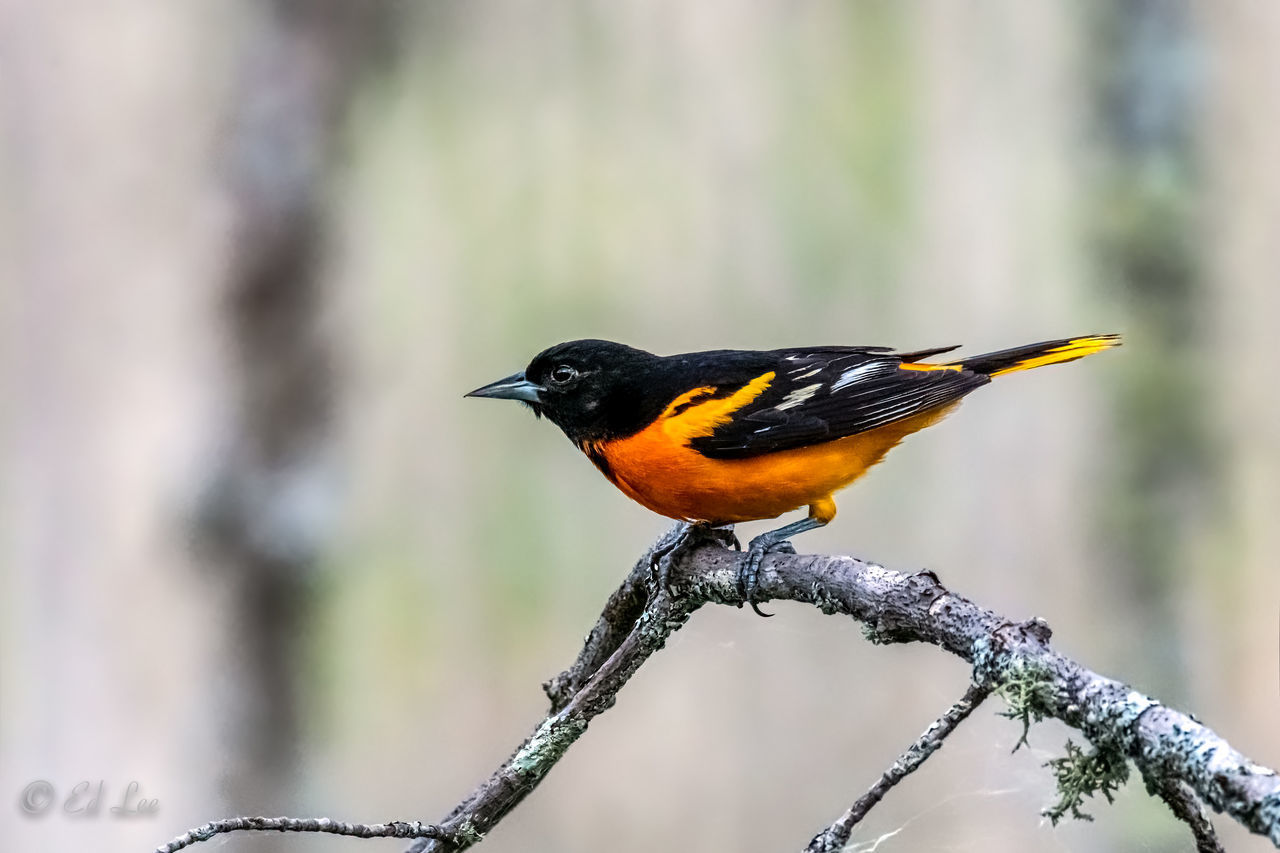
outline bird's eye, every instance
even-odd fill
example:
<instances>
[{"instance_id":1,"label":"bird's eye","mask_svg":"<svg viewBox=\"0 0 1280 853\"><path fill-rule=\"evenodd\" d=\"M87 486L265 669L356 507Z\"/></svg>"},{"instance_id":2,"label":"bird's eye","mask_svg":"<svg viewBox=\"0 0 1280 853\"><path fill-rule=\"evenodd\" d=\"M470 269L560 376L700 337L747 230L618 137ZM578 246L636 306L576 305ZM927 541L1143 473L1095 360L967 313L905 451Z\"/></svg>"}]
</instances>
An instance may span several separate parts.
<instances>
[{"instance_id":1,"label":"bird's eye","mask_svg":"<svg viewBox=\"0 0 1280 853\"><path fill-rule=\"evenodd\" d=\"M557 384L563 384L568 382L575 378L578 374L577 370L568 365L559 365L550 372L550 379Z\"/></svg>"}]
</instances>

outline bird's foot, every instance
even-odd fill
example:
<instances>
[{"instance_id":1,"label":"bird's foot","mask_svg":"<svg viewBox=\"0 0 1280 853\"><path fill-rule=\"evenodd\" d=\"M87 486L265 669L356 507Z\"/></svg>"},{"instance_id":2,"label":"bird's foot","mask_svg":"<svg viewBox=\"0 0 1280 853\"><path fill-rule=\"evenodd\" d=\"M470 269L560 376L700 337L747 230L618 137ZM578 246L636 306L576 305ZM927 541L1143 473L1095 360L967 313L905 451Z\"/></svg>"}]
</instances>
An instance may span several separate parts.
<instances>
[{"instance_id":1,"label":"bird's foot","mask_svg":"<svg viewBox=\"0 0 1280 853\"><path fill-rule=\"evenodd\" d=\"M763 612L758 606L755 599L758 590L759 570L765 555L769 553L796 553L790 542L784 539L778 539L767 533L753 539L749 544L746 558L740 565L738 576L738 587L743 599L758 616L769 617L774 614Z\"/></svg>"},{"instance_id":2,"label":"bird's foot","mask_svg":"<svg viewBox=\"0 0 1280 853\"><path fill-rule=\"evenodd\" d=\"M651 564L661 590L670 593L670 573L672 566L695 550L705 545L716 545L741 551L741 544L730 525L717 527L705 522L679 522L655 547L652 553Z\"/></svg>"}]
</instances>

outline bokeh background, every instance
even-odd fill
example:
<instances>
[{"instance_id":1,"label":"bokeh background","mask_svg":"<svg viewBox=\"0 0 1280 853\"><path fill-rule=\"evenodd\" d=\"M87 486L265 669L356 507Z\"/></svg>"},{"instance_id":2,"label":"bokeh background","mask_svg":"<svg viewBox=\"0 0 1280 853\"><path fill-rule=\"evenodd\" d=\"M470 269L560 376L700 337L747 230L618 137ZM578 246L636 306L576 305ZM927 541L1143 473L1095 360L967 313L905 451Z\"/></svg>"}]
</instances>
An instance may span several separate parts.
<instances>
[{"instance_id":1,"label":"bokeh background","mask_svg":"<svg viewBox=\"0 0 1280 853\"><path fill-rule=\"evenodd\" d=\"M553 428L512 405L461 399L466 390L518 369L543 346L580 336L614 338L657 351L813 344L965 345L971 353L1081 332L1124 332L1126 347L1074 365L1013 377L971 398L943 427L915 437L842 499L840 519L799 546L935 571L953 588L1015 618L1046 617L1063 651L1196 714L1257 760L1279 765L1280 397L1273 343L1280 310L1280 5L1254 2L567 2L416 3L4 0L0 10L0 833L11 851L141 850L225 813L324 815L354 821L439 818L504 759L546 710L539 683L569 664L607 595L666 522L625 501ZM780 604L772 621L727 608L698 613L483 848L495 851L796 850L844 808L965 687L967 668L930 647L872 647L855 623ZM1019 731L992 702L854 834L857 851L1188 851L1190 836L1134 782L1092 822L1051 827L1037 812L1053 800L1047 761L1071 733L1045 723L1011 756ZM81 779L107 785L99 816L25 815L18 801L31 780L48 780L63 799ZM400 842L239 836L213 846L235 851L397 849ZM118 819L106 810L133 780L161 806L152 818ZM1220 819L1229 850L1269 849Z\"/></svg>"}]
</instances>

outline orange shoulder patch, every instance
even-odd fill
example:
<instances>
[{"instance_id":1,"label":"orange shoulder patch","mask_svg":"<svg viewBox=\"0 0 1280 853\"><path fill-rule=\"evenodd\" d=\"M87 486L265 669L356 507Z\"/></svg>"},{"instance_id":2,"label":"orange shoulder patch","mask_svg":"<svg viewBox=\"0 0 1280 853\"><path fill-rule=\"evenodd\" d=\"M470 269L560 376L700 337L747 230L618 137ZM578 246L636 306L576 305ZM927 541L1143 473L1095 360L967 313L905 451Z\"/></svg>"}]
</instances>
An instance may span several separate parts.
<instances>
[{"instance_id":1,"label":"orange shoulder patch","mask_svg":"<svg viewBox=\"0 0 1280 853\"><path fill-rule=\"evenodd\" d=\"M714 394L716 389L712 387L701 387L682 394L670 403L658 421L661 430L669 439L683 444L695 438L710 435L719 426L731 420L733 413L746 406L760 396L771 384L776 374L771 371L760 375L731 395L698 402L698 398Z\"/></svg>"}]
</instances>

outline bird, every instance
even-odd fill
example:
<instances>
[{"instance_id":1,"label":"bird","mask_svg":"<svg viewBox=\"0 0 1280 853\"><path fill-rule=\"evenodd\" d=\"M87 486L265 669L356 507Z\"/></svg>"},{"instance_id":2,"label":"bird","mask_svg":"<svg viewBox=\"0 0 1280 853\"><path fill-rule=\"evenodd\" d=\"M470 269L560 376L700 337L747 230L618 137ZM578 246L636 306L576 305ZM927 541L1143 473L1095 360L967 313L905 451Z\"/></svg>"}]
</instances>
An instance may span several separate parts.
<instances>
[{"instance_id":1,"label":"bird","mask_svg":"<svg viewBox=\"0 0 1280 853\"><path fill-rule=\"evenodd\" d=\"M687 523L673 547L690 547L712 530L730 530L737 523L770 519L807 506L807 516L754 537L739 568L738 584L743 600L762 616L756 601L759 569L766 552L790 548L789 538L830 523L836 515L835 493L857 480L907 436L941 421L971 392L1006 374L1071 361L1120 345L1118 334L1098 334L1047 341L948 361L927 361L960 348L956 345L900 353L883 346L819 346L765 350L716 350L661 356L620 343L591 339L563 342L538 353L524 370L473 390L465 396L518 400L557 426L616 488L654 513Z\"/></svg>"}]
</instances>

